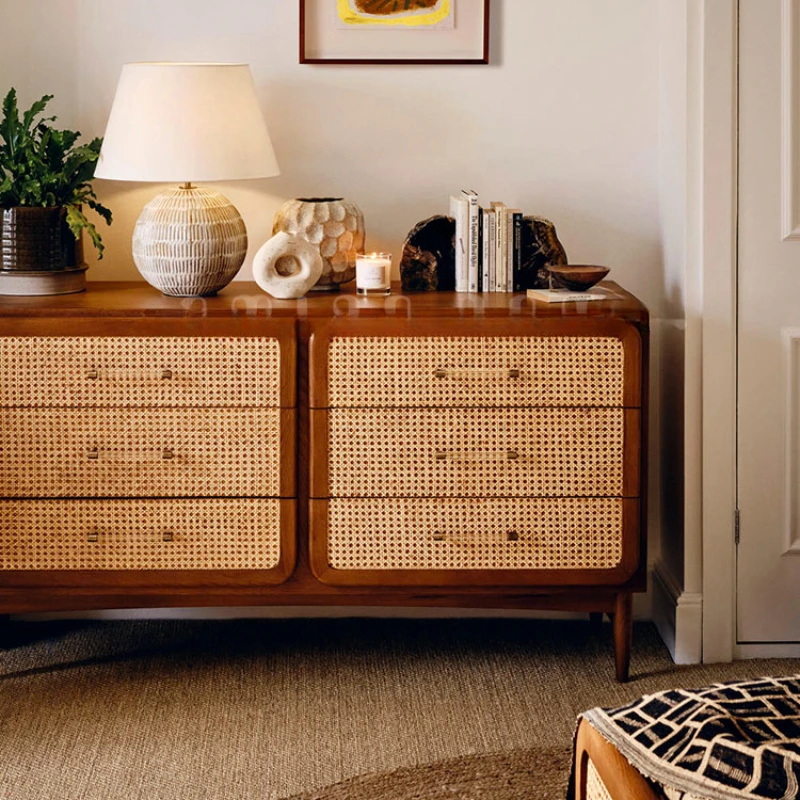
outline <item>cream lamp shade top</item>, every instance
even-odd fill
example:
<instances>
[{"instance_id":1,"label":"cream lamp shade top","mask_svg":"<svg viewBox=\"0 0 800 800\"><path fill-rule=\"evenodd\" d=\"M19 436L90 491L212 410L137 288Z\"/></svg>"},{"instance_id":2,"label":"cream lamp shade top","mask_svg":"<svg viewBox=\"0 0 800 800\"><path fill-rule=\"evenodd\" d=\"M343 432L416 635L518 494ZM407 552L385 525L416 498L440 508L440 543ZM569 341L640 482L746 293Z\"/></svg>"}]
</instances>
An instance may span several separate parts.
<instances>
[{"instance_id":1,"label":"cream lamp shade top","mask_svg":"<svg viewBox=\"0 0 800 800\"><path fill-rule=\"evenodd\" d=\"M130 63L123 66L94 177L125 181L175 182L200 182L271 177L280 173L264 118L258 102L249 66L244 64L164 63Z\"/></svg>"}]
</instances>

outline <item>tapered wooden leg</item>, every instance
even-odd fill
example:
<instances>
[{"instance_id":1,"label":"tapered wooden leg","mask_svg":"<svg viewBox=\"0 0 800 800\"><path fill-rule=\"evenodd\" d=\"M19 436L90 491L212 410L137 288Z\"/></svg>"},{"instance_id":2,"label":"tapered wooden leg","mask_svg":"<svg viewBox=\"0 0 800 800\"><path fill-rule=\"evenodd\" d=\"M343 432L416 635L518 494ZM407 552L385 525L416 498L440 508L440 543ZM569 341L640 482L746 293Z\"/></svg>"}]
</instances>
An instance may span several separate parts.
<instances>
[{"instance_id":1,"label":"tapered wooden leg","mask_svg":"<svg viewBox=\"0 0 800 800\"><path fill-rule=\"evenodd\" d=\"M632 636L632 592L622 592L617 595L613 620L615 655L616 678L620 682L628 681Z\"/></svg>"}]
</instances>

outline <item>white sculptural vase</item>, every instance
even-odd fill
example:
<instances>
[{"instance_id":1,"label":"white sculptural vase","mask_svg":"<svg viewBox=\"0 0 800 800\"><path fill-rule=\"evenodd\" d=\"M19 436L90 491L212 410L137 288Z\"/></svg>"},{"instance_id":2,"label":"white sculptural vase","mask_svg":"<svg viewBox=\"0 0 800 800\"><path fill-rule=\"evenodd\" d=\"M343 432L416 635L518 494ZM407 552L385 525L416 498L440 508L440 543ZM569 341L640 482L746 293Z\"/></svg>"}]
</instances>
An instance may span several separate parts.
<instances>
[{"instance_id":1,"label":"white sculptural vase","mask_svg":"<svg viewBox=\"0 0 800 800\"><path fill-rule=\"evenodd\" d=\"M317 248L297 236L280 231L264 244L256 254L253 264L253 277L261 289L278 299L297 299L303 297L322 275L323 263Z\"/></svg>"}]
</instances>

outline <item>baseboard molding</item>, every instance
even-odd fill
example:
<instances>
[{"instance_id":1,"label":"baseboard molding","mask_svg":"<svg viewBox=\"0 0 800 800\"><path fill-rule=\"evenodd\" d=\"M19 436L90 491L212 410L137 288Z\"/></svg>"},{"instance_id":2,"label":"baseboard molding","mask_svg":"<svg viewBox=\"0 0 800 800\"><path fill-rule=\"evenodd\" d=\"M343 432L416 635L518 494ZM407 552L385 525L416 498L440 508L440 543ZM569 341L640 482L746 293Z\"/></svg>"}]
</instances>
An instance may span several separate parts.
<instances>
[{"instance_id":1,"label":"baseboard molding","mask_svg":"<svg viewBox=\"0 0 800 800\"><path fill-rule=\"evenodd\" d=\"M747 659L764 658L777 659L791 658L793 659L800 658L800 643L758 643L756 644L738 644L734 646L734 660Z\"/></svg>"},{"instance_id":2,"label":"baseboard molding","mask_svg":"<svg viewBox=\"0 0 800 800\"><path fill-rule=\"evenodd\" d=\"M702 662L702 594L684 592L664 562L658 561L652 572L653 600L653 620L675 663L680 664L693 664Z\"/></svg>"}]
</instances>

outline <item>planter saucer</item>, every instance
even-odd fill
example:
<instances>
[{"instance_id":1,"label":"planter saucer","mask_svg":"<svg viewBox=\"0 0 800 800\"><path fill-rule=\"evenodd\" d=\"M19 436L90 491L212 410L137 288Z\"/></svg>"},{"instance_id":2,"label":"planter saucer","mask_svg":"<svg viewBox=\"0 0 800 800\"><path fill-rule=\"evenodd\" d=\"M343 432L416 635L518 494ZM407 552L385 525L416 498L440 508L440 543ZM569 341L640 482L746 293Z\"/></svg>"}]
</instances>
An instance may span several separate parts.
<instances>
[{"instance_id":1,"label":"planter saucer","mask_svg":"<svg viewBox=\"0 0 800 800\"><path fill-rule=\"evenodd\" d=\"M11 296L39 296L68 294L84 291L86 287L86 279L85 274L88 268L84 265L79 267L56 271L32 271L0 270L0 295Z\"/></svg>"}]
</instances>

